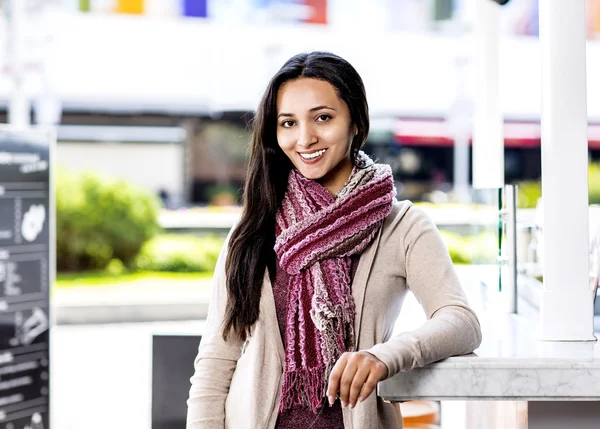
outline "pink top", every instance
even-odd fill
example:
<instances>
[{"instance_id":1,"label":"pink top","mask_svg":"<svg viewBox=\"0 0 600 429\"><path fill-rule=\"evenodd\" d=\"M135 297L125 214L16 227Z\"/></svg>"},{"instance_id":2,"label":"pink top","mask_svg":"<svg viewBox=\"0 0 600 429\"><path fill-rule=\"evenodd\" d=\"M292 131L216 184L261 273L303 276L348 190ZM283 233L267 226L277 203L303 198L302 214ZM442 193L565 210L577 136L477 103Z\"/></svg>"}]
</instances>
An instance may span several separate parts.
<instances>
[{"instance_id":1,"label":"pink top","mask_svg":"<svg viewBox=\"0 0 600 429\"><path fill-rule=\"evenodd\" d=\"M315 415L309 408L302 408L287 410L279 414L276 426L276 429L344 429L341 404L337 399L332 407L326 406L321 409L319 414ZM273 291L278 323L284 346L286 344L285 333L287 306L287 288L286 288L288 276L285 270L281 269L278 260L277 263L276 278L273 284ZM353 279L359 259L359 255L352 258L353 262L351 272L351 280Z\"/></svg>"}]
</instances>

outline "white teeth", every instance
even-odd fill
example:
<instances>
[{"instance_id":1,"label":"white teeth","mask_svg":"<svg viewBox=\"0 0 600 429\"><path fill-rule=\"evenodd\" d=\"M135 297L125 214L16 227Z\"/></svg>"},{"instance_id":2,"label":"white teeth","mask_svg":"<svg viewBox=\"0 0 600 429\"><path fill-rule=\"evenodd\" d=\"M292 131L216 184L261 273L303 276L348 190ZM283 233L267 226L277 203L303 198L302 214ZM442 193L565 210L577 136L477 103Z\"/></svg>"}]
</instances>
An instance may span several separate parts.
<instances>
[{"instance_id":1,"label":"white teeth","mask_svg":"<svg viewBox=\"0 0 600 429\"><path fill-rule=\"evenodd\" d=\"M318 151L311 154L299 154L305 159L313 159L318 157L322 155L326 150L327 149L323 149L323 150Z\"/></svg>"}]
</instances>

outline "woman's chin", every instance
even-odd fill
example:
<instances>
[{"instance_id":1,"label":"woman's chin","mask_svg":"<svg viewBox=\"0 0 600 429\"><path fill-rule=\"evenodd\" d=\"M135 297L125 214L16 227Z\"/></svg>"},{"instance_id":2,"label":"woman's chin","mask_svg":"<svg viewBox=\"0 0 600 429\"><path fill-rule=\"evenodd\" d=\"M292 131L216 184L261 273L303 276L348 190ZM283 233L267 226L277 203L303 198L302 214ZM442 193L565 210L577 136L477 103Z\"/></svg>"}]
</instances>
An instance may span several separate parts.
<instances>
[{"instance_id":1,"label":"woman's chin","mask_svg":"<svg viewBox=\"0 0 600 429\"><path fill-rule=\"evenodd\" d=\"M323 178L324 175L320 168L319 170L314 169L306 168L306 166L300 166L300 168L297 167L298 172L304 177L307 179L312 180L318 181L318 180Z\"/></svg>"}]
</instances>

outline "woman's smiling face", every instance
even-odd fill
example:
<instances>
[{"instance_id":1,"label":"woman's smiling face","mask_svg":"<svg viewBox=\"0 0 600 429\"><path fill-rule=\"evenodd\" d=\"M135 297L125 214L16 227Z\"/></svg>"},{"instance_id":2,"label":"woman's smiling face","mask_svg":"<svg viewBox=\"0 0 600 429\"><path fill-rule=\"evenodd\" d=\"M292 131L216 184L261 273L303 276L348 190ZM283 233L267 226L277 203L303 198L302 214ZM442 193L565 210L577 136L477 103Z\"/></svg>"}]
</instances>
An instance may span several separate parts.
<instances>
[{"instance_id":1,"label":"woman's smiling face","mask_svg":"<svg viewBox=\"0 0 600 429\"><path fill-rule=\"evenodd\" d=\"M337 193L347 181L352 170L352 163L350 157L350 149L353 138L356 134L356 128L353 124L348 107L344 101L340 99L334 87L326 81L310 78L300 78L284 84L279 90L277 96L277 136L278 144L299 172L306 178L318 181L333 194Z\"/></svg>"}]
</instances>

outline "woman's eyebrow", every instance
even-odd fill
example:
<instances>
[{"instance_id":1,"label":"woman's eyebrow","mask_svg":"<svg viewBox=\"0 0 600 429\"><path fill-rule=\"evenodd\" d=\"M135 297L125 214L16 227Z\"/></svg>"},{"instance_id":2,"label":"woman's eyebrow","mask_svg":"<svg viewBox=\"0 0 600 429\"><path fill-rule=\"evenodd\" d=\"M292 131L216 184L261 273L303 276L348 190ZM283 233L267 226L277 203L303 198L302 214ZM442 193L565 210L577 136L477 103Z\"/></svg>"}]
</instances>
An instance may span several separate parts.
<instances>
[{"instance_id":1,"label":"woman's eyebrow","mask_svg":"<svg viewBox=\"0 0 600 429\"><path fill-rule=\"evenodd\" d=\"M335 111L335 109L326 105L322 105L314 107L308 110L311 112L315 112L320 110L327 109ZM295 116L291 113L287 113L284 112L280 113L279 112L278 118L281 117L291 117Z\"/></svg>"},{"instance_id":2,"label":"woman's eyebrow","mask_svg":"<svg viewBox=\"0 0 600 429\"><path fill-rule=\"evenodd\" d=\"M326 105L319 105L321 106L314 107L310 109L310 112L313 112L324 109L327 109L335 111L335 109Z\"/></svg>"}]
</instances>

